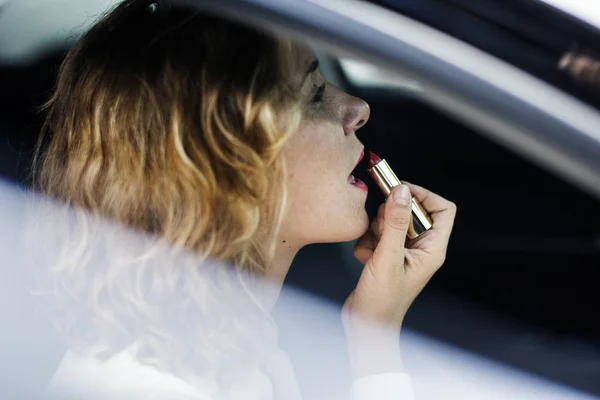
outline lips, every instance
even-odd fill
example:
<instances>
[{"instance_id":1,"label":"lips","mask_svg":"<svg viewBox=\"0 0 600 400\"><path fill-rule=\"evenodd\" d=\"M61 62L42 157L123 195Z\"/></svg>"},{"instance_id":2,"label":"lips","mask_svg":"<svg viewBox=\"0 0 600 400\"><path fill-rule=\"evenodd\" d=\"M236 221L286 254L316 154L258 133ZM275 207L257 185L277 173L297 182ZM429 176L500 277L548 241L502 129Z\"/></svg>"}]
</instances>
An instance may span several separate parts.
<instances>
[{"instance_id":1,"label":"lips","mask_svg":"<svg viewBox=\"0 0 600 400\"><path fill-rule=\"evenodd\" d=\"M360 162L364 157L365 153L364 151L364 147L363 147L360 154L358 159L355 164L353 168L353 170L356 169L356 168Z\"/></svg>"},{"instance_id":2,"label":"lips","mask_svg":"<svg viewBox=\"0 0 600 400\"><path fill-rule=\"evenodd\" d=\"M357 167L361 161L364 157L365 153L364 151L364 147L363 147L357 161L356 162L352 169L351 173L348 178L348 182L351 183L353 183L357 180L356 179L352 174L352 170L353 172Z\"/></svg>"},{"instance_id":3,"label":"lips","mask_svg":"<svg viewBox=\"0 0 600 400\"><path fill-rule=\"evenodd\" d=\"M360 189L364 191L368 191L368 188L365 183L355 177L351 174L348 177L348 183L355 187ZM363 148L353 168L353 171L357 167L364 157L364 148Z\"/></svg>"}]
</instances>

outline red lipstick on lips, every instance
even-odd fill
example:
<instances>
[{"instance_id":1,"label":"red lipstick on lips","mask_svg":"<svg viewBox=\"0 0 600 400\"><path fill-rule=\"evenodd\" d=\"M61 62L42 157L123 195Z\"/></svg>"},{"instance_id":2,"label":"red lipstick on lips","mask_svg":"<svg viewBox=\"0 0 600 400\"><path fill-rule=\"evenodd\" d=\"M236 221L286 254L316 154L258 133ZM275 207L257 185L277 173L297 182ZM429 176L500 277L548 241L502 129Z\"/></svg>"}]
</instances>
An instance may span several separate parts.
<instances>
[{"instance_id":1,"label":"red lipstick on lips","mask_svg":"<svg viewBox=\"0 0 600 400\"><path fill-rule=\"evenodd\" d=\"M371 152L369 152L369 171L371 176L380 188L386 197L392 192L393 188L402 184L393 171L387 162ZM407 235L410 239L414 239L432 228L433 223L429 215L416 198L413 197L411 203L411 220Z\"/></svg>"},{"instance_id":2,"label":"red lipstick on lips","mask_svg":"<svg viewBox=\"0 0 600 400\"><path fill-rule=\"evenodd\" d=\"M365 192L368 192L368 187L364 182L350 174L348 178L348 183L357 188ZM355 169L356 167L364 157L364 147L355 165Z\"/></svg>"}]
</instances>

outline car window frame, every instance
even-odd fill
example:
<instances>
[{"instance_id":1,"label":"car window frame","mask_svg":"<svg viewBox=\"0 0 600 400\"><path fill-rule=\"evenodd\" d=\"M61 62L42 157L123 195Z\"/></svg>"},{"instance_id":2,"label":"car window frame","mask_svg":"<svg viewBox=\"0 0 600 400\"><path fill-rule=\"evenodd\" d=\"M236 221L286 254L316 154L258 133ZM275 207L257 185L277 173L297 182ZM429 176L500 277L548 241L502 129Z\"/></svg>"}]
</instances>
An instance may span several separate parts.
<instances>
[{"instance_id":1,"label":"car window frame","mask_svg":"<svg viewBox=\"0 0 600 400\"><path fill-rule=\"evenodd\" d=\"M600 133L593 128L600 125L600 115L597 110L543 81L472 46L422 23L376 5L356 0L320 0L298 1L262 0L178 0L189 4L193 4L246 24L250 24L303 41L337 56L349 56L363 59L382 68L394 70L421 83L425 90L422 99L437 109L458 119L495 141L528 159L600 199Z\"/></svg>"}]
</instances>

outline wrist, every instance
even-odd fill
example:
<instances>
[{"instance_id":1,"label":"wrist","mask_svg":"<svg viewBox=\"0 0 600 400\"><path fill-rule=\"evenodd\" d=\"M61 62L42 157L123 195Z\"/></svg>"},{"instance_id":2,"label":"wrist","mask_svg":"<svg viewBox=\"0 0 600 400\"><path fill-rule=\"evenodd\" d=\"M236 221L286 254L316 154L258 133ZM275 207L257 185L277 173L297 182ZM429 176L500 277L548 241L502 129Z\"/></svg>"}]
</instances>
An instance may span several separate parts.
<instances>
[{"instance_id":1,"label":"wrist","mask_svg":"<svg viewBox=\"0 0 600 400\"><path fill-rule=\"evenodd\" d=\"M368 337L384 339L389 339L394 338L394 340L398 339L400 334L403 319L398 319L397 321L391 322L388 320L380 320L356 314L351 314L343 317L342 320L346 336L359 339Z\"/></svg>"}]
</instances>

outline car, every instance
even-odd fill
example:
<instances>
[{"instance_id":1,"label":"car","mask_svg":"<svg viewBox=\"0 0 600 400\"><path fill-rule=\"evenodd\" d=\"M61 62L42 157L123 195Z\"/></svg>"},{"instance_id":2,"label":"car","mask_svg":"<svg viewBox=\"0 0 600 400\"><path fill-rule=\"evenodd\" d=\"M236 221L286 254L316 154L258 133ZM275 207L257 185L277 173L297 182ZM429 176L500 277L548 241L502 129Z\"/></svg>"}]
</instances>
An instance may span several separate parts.
<instances>
[{"instance_id":1,"label":"car","mask_svg":"<svg viewBox=\"0 0 600 400\"><path fill-rule=\"evenodd\" d=\"M459 211L446 263L416 301L406 319L409 365L416 365L417 388L432 398L454 390L464 398L590 398L600 395L600 326L597 322L600 242L600 81L573 60L592 65L600 60L600 32L597 26L541 1L399 0L185 0L242 23L260 26L311 45L320 56L323 75L343 89L366 100L371 106L371 120L358 134L368 149L381 152L401 178L424 186L457 203ZM4 136L0 160L0 173L13 187L28 188L28 160L42 121L37 108L45 100L67 46L110 2L10 0L0 6L0 133ZM281 344L295 362L299 380L306 383L307 398L316 397L341 371L337 368L315 369L302 361L320 339L303 340L297 327L322 327L309 311L289 313L295 307L297 288L327 300L338 308L354 286L362 267L352 256L351 244L326 244L307 247L294 262L276 317L281 323ZM31 341L11 346L11 357L27 359ZM366 204L371 217L384 197L373 190ZM40 384L53 373L52 361L38 367ZM327 329L335 333L342 326L327 322ZM427 377L427 368L447 376ZM70 15L63 13L65 4L74 5ZM450 376L463 381L464 387L451 382ZM472 372L487 370L484 379ZM60 358L60 350L49 359ZM369 181L366 171L360 178Z\"/></svg>"}]
</instances>

